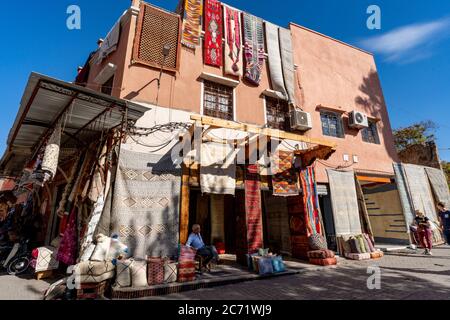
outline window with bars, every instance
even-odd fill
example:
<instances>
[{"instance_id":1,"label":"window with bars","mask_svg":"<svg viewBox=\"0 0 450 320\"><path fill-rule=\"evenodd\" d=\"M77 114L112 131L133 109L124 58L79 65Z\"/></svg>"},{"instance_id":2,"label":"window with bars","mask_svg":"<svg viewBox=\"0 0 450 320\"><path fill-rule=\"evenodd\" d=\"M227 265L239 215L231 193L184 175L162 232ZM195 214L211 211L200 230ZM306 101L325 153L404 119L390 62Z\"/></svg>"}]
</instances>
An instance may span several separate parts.
<instances>
[{"instance_id":1,"label":"window with bars","mask_svg":"<svg viewBox=\"0 0 450 320\"><path fill-rule=\"evenodd\" d=\"M332 112L320 112L322 127L323 135L336 137L343 138L344 136L343 126L341 116L340 114Z\"/></svg>"},{"instance_id":2,"label":"window with bars","mask_svg":"<svg viewBox=\"0 0 450 320\"><path fill-rule=\"evenodd\" d=\"M223 85L209 81L204 80L204 90L203 113L204 115L227 120L234 120L233 111L233 88Z\"/></svg>"},{"instance_id":3,"label":"window with bars","mask_svg":"<svg viewBox=\"0 0 450 320\"><path fill-rule=\"evenodd\" d=\"M369 121L369 127L365 128L363 128L361 132L363 141L366 142L376 144L380 144L379 135L378 137L377 123L373 121Z\"/></svg>"},{"instance_id":4,"label":"window with bars","mask_svg":"<svg viewBox=\"0 0 450 320\"><path fill-rule=\"evenodd\" d=\"M290 127L289 116L289 106L287 101L265 96L266 104L266 110L267 124L270 128L282 130L289 131Z\"/></svg>"}]
</instances>

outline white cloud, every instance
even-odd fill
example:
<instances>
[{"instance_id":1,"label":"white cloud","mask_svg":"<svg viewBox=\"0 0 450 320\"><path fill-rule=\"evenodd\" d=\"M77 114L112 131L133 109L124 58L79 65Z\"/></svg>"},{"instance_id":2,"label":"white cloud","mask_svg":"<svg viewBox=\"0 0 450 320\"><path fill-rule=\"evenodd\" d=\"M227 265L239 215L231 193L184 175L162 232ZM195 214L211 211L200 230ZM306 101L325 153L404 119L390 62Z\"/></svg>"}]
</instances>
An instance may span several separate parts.
<instances>
[{"instance_id":1,"label":"white cloud","mask_svg":"<svg viewBox=\"0 0 450 320\"><path fill-rule=\"evenodd\" d=\"M387 61L408 63L426 58L433 55L429 47L446 37L450 34L450 18L445 18L425 23L409 25L397 28L382 35L366 39L360 42L361 46L372 52L383 55Z\"/></svg>"}]
</instances>

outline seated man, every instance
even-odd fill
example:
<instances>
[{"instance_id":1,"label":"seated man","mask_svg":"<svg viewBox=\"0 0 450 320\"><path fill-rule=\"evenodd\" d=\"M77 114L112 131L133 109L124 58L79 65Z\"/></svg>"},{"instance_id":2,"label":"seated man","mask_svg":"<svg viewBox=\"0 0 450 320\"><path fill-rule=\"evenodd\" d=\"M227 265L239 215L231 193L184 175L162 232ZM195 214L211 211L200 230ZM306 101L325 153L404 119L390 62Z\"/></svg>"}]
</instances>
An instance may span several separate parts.
<instances>
[{"instance_id":1,"label":"seated man","mask_svg":"<svg viewBox=\"0 0 450 320\"><path fill-rule=\"evenodd\" d=\"M194 248L197 250L197 254L205 258L205 265L207 265L210 261L214 259L216 263L220 263L219 256L215 247L213 246L206 246L203 241L202 237L200 233L201 230L200 225L196 224L192 226L192 232L189 236L186 245Z\"/></svg>"}]
</instances>

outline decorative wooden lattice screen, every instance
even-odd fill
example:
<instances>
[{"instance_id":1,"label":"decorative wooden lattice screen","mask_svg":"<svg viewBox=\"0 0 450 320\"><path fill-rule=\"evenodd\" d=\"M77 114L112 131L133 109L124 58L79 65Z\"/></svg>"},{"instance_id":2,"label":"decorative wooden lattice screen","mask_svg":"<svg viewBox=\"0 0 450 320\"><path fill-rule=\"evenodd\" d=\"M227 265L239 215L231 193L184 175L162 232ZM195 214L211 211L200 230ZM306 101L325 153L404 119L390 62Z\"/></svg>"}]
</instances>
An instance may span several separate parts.
<instances>
[{"instance_id":1,"label":"decorative wooden lattice screen","mask_svg":"<svg viewBox=\"0 0 450 320\"><path fill-rule=\"evenodd\" d=\"M179 60L181 29L181 19L179 15L167 12L142 2L138 20L138 24L134 44L133 61L151 66L160 68L163 62L163 47L168 44L171 48L169 53L164 62L164 69L173 71L178 70Z\"/></svg>"}]
</instances>

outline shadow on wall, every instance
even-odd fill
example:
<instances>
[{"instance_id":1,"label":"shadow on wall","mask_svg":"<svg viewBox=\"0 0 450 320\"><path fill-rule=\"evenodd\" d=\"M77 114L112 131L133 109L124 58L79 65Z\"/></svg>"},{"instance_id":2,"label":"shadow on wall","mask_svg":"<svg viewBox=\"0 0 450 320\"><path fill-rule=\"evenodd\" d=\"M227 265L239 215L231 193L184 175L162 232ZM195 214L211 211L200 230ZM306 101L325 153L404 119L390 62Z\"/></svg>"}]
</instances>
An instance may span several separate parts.
<instances>
[{"instance_id":1,"label":"shadow on wall","mask_svg":"<svg viewBox=\"0 0 450 320\"><path fill-rule=\"evenodd\" d=\"M394 141L392 131L390 124L386 105L381 86L377 70L372 69L367 76L363 78L362 83L359 87L360 94L355 99L356 104L362 108L368 114L381 120L377 125L380 134L383 138L385 150L395 163L399 161L397 152L394 145Z\"/></svg>"}]
</instances>

